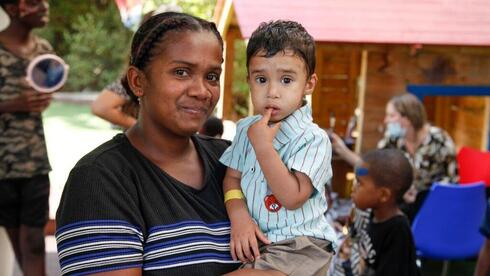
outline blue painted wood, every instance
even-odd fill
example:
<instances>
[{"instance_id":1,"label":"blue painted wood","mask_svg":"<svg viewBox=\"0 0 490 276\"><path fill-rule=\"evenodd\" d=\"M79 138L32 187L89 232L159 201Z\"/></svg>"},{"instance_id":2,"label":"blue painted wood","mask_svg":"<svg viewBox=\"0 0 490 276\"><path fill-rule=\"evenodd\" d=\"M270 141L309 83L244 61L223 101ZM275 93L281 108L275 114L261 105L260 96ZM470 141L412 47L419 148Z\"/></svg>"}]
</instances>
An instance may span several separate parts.
<instances>
[{"instance_id":1,"label":"blue painted wood","mask_svg":"<svg viewBox=\"0 0 490 276\"><path fill-rule=\"evenodd\" d=\"M450 85L407 85L407 91L415 95L419 100L423 101L425 96L490 96L490 86L472 86ZM489 129L487 141L489 141L487 146L487 150L490 150L490 124Z\"/></svg>"}]
</instances>

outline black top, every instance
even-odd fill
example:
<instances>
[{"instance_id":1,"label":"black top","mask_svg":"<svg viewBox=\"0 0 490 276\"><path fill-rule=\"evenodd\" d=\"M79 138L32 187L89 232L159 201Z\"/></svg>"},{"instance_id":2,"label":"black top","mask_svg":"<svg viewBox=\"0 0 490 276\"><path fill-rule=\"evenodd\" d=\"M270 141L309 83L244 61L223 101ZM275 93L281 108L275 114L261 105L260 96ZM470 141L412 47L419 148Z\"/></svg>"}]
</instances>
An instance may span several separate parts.
<instances>
[{"instance_id":1,"label":"black top","mask_svg":"<svg viewBox=\"0 0 490 276\"><path fill-rule=\"evenodd\" d=\"M410 226L407 218L401 214L386 221L379 223L373 223L372 217L367 227L367 233L369 237L364 245L364 249L366 249L367 254L365 258L368 269L367 275L388 275L407 276L418 275L418 269L416 265L416 252Z\"/></svg>"},{"instance_id":2,"label":"black top","mask_svg":"<svg viewBox=\"0 0 490 276\"><path fill-rule=\"evenodd\" d=\"M200 190L193 189L167 174L146 158L132 146L126 136L120 134L83 157L72 170L64 190L57 215L58 229L56 235L61 268L64 275L93 273L141 266L144 275L218 275L234 270L238 264L232 260L229 251L229 238L230 226L223 201L222 182L226 168L218 162L219 157L230 144L224 140L194 136L192 138L204 166L205 174L205 186Z\"/></svg>"}]
</instances>

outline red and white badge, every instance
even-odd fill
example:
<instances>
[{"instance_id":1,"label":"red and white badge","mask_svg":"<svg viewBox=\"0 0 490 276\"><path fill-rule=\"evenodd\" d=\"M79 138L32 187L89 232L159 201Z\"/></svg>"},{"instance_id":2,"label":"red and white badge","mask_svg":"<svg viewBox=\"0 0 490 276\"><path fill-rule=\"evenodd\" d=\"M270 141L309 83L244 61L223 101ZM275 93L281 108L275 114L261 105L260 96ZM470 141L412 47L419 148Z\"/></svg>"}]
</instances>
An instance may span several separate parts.
<instances>
[{"instance_id":1,"label":"red and white badge","mask_svg":"<svg viewBox=\"0 0 490 276\"><path fill-rule=\"evenodd\" d=\"M264 201L265 205L269 212L277 212L282 208L282 204L277 200L273 194L272 194L265 196Z\"/></svg>"}]
</instances>

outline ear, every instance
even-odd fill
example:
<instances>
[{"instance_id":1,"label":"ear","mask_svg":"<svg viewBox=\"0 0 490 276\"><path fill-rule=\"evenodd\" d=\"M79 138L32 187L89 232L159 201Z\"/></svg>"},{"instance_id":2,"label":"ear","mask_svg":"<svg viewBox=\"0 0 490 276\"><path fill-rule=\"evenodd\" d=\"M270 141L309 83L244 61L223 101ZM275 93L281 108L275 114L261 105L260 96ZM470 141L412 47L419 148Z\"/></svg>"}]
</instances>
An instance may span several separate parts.
<instances>
[{"instance_id":1,"label":"ear","mask_svg":"<svg viewBox=\"0 0 490 276\"><path fill-rule=\"evenodd\" d=\"M133 66L128 67L127 76L128 83L135 96L140 97L144 96L144 89L143 89L146 83L146 79L145 75L142 71L137 68Z\"/></svg>"},{"instance_id":2,"label":"ear","mask_svg":"<svg viewBox=\"0 0 490 276\"><path fill-rule=\"evenodd\" d=\"M313 73L306 82L304 93L304 95L311 95L313 92L315 87L318 80L316 73Z\"/></svg>"},{"instance_id":3,"label":"ear","mask_svg":"<svg viewBox=\"0 0 490 276\"><path fill-rule=\"evenodd\" d=\"M381 187L380 190L380 199L379 197L380 202L384 203L389 201L390 200L392 196L392 192L389 188L385 187Z\"/></svg>"}]
</instances>

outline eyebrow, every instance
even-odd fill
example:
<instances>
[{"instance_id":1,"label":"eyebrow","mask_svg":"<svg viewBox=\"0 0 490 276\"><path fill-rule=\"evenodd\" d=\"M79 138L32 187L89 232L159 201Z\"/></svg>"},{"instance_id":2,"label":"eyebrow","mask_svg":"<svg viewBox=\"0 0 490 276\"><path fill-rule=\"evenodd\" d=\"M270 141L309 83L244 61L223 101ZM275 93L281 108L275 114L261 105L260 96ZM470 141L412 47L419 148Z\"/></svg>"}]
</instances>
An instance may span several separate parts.
<instances>
[{"instance_id":1,"label":"eyebrow","mask_svg":"<svg viewBox=\"0 0 490 276\"><path fill-rule=\"evenodd\" d=\"M183 64L189 67L196 67L198 66L194 63L189 62L180 60L174 60L169 63L174 64ZM211 68L212 70L216 70L220 71L222 70L221 65L212 66Z\"/></svg>"},{"instance_id":2,"label":"eyebrow","mask_svg":"<svg viewBox=\"0 0 490 276\"><path fill-rule=\"evenodd\" d=\"M294 75L298 74L297 72L291 69L279 69L279 70L281 73L294 74ZM265 69L255 69L257 70L253 70L249 73L253 74L256 73L262 73L266 71Z\"/></svg>"}]
</instances>

